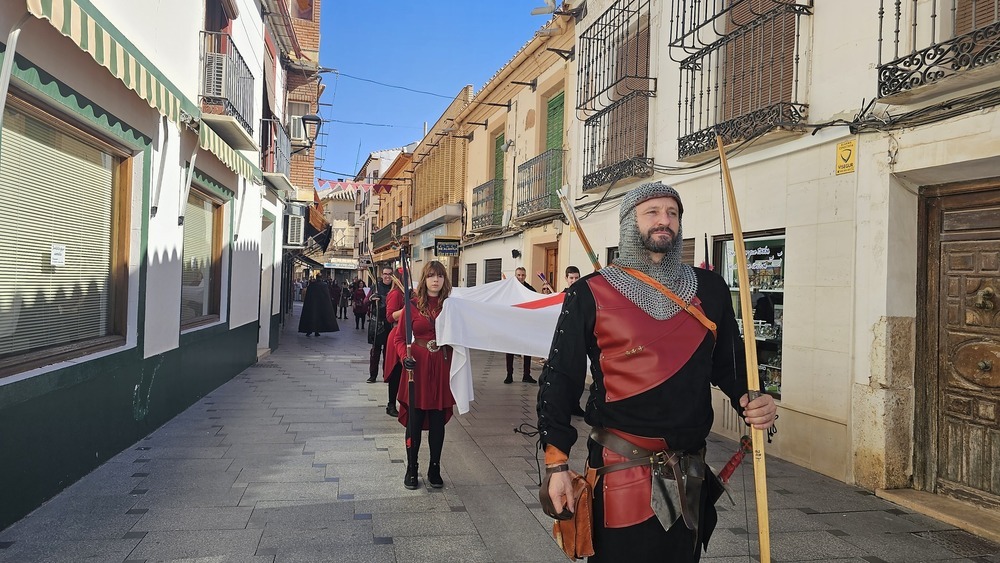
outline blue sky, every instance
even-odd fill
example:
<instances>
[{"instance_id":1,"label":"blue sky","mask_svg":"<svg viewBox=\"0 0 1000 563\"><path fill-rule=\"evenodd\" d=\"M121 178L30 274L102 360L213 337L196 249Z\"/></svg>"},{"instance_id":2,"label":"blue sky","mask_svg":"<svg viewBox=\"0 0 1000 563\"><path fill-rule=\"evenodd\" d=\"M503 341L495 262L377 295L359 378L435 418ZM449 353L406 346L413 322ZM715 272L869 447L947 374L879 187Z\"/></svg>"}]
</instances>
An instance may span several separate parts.
<instances>
[{"instance_id":1,"label":"blue sky","mask_svg":"<svg viewBox=\"0 0 1000 563\"><path fill-rule=\"evenodd\" d=\"M372 151L403 146L422 137L424 121L430 127L461 88L470 83L477 92L552 16L531 16L530 9L544 5L543 0L322 0L320 65L351 76L448 96L448 99L391 88L330 73L322 74L326 90L321 100L320 114L324 119L390 125L395 127L365 126L328 121L324 124L317 155L317 179L351 178Z\"/></svg>"}]
</instances>

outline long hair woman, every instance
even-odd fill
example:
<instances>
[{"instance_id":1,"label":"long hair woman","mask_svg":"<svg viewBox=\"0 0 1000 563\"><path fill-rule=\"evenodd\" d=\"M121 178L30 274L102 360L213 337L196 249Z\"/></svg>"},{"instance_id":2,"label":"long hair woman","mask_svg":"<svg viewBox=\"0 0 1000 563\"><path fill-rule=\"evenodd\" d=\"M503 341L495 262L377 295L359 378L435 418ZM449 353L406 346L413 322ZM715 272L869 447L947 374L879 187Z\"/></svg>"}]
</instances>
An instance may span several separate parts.
<instances>
[{"instance_id":1,"label":"long hair woman","mask_svg":"<svg viewBox=\"0 0 1000 563\"><path fill-rule=\"evenodd\" d=\"M451 392L449 376L452 352L449 346L438 346L436 342L435 322L442 309L443 304L450 294L451 286L445 267L439 261L430 261L424 268L417 287L415 297L408 305L412 322L413 343L411 350L415 362L414 375L415 398L411 405L408 386L401 383L397 397L400 403L398 421L406 427L419 429L412 435L406 431L407 466L403 485L409 489L418 489L418 455L422 433L421 429L428 431L430 461L427 472L427 479L431 487L439 488L443 487L440 464L445 434L445 425L452 416L455 402ZM395 330L392 343L399 357L403 359L406 355L405 330ZM412 415L414 424L407 427L407 422Z\"/></svg>"}]
</instances>

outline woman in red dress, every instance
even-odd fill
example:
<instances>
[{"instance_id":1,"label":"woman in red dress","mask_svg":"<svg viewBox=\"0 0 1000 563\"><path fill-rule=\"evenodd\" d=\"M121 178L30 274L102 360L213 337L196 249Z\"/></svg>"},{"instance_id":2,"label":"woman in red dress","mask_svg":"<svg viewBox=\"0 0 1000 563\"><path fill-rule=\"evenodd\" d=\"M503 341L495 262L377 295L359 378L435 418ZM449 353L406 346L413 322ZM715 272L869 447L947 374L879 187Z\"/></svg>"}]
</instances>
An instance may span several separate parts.
<instances>
[{"instance_id":1,"label":"woman in red dress","mask_svg":"<svg viewBox=\"0 0 1000 563\"><path fill-rule=\"evenodd\" d=\"M415 398L411 405L408 387L405 383L407 376L403 371L403 383L399 386L398 399L400 403L398 420L406 427L410 415L414 418L414 428L428 430L430 461L427 473L428 483L435 488L443 487L440 469L440 461L445 435L445 425L452 415L455 402L450 389L450 368L452 351L449 346L438 347L436 342L435 321L451 291L451 286L444 267L439 261L431 261L425 267L416 290L416 297L407 305L412 323L413 342L410 351L415 362L414 375ZM418 489L418 455L422 432L418 430L413 436L406 432L407 464L404 486L409 489ZM400 358L406 358L405 330L401 327L392 334L393 347Z\"/></svg>"}]
</instances>

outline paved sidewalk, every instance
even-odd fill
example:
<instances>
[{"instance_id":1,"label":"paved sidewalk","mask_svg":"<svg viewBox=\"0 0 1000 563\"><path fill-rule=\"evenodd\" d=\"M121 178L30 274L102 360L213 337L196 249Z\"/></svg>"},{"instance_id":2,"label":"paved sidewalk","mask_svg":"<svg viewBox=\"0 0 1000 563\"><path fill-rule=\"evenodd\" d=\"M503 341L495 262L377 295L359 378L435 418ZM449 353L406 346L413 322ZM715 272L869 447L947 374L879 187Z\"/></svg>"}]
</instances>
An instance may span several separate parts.
<instances>
[{"instance_id":1,"label":"paved sidewalk","mask_svg":"<svg viewBox=\"0 0 1000 563\"><path fill-rule=\"evenodd\" d=\"M411 492L401 485L405 466L402 426L385 414L386 384L366 384L368 355L365 333L347 321L343 331L314 339L286 330L279 349L0 534L0 562L157 561L286 563L310 561L363 562L555 562L567 560L550 537L551 522L538 505L535 440L512 431L517 425L534 422L535 386L518 382L504 386L504 354L474 352L476 399L469 414L455 417L447 427L442 467L445 488L437 490L426 487L427 447L421 447L421 488ZM773 561L878 562L953 561L1000 562L999 546L792 464L768 458L771 543ZM703 562L756 562L756 527L752 496L752 474L748 462L733 478L734 505L723 505L719 525ZM708 461L719 468L735 448L735 443L712 436ZM577 447L571 464L580 469L582 447ZM749 492L752 505L745 510L744 493ZM587 427L577 418L582 436Z\"/></svg>"}]
</instances>

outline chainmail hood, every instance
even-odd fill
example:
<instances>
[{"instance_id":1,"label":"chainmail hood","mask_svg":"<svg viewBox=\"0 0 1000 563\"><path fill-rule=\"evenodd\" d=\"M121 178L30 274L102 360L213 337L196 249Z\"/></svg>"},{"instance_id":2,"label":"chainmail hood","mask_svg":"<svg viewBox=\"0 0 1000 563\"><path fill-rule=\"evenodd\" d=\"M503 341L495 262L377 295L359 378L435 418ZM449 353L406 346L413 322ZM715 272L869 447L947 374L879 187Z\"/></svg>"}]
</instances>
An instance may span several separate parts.
<instances>
[{"instance_id":1,"label":"chainmail hood","mask_svg":"<svg viewBox=\"0 0 1000 563\"><path fill-rule=\"evenodd\" d=\"M658 264L653 263L643 243L637 222L635 207L642 202L659 197L669 197L677 202L679 213L683 216L683 206L679 193L673 188L661 182L652 182L640 185L629 192L622 199L620 214L619 256L612 264L638 270L653 278L675 293L686 303L691 303L697 290L697 280L693 268L681 262L683 234L679 223L674 245ZM601 275L618 291L653 318L664 320L671 318L681 310L679 306L656 289L615 267L607 267L600 270Z\"/></svg>"}]
</instances>

